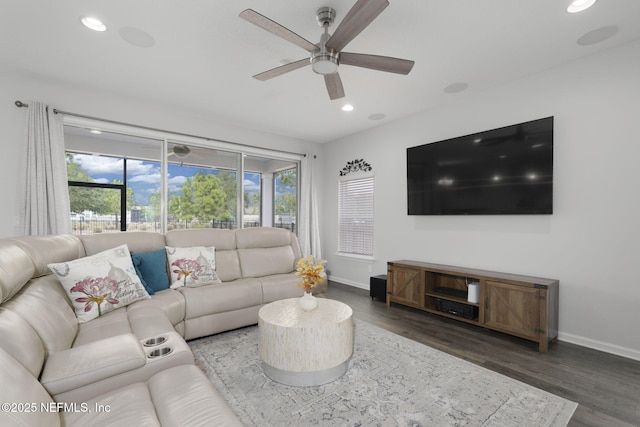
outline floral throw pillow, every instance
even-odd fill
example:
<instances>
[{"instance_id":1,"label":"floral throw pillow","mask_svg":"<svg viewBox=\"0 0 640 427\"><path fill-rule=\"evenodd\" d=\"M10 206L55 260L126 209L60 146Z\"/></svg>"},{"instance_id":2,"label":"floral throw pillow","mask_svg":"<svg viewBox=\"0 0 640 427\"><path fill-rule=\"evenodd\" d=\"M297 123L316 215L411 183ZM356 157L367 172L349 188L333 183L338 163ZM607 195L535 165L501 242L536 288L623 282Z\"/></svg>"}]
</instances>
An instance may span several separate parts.
<instances>
[{"instance_id":1,"label":"floral throw pillow","mask_svg":"<svg viewBox=\"0 0 640 427\"><path fill-rule=\"evenodd\" d=\"M68 295L73 305L79 322L81 323L89 321L117 308L126 306L137 300L146 299L150 297L136 274L127 245L127 244L90 256L63 263L48 264L49 269L57 276Z\"/></svg>"},{"instance_id":2,"label":"floral throw pillow","mask_svg":"<svg viewBox=\"0 0 640 427\"><path fill-rule=\"evenodd\" d=\"M171 288L188 287L196 287L211 284L222 283L216 272L215 253L215 247L203 247L195 246L193 247L180 248L174 247L166 247L168 261L171 274Z\"/></svg>"}]
</instances>

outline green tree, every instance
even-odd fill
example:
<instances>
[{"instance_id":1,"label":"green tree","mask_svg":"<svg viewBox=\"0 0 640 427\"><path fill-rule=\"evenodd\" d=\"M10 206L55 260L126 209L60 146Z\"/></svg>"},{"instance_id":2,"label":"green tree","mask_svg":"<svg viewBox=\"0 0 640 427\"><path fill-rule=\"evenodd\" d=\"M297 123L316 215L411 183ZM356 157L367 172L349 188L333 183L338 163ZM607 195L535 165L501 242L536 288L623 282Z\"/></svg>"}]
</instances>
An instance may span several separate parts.
<instances>
[{"instance_id":1,"label":"green tree","mask_svg":"<svg viewBox=\"0 0 640 427\"><path fill-rule=\"evenodd\" d=\"M106 209L107 211L103 213L119 215L121 206L121 194L119 190L114 189L109 191L104 195L105 199ZM126 187L126 210L129 210L136 205L135 195L132 187ZM120 180L114 179L111 184L122 185L124 181Z\"/></svg>"},{"instance_id":2,"label":"green tree","mask_svg":"<svg viewBox=\"0 0 640 427\"><path fill-rule=\"evenodd\" d=\"M103 189L83 187L69 186L70 212L78 214L87 211L91 211L97 214L103 214L108 213L108 208ZM67 175L68 181L89 182L94 182L94 179L82 167L79 163L75 161L72 154L67 154L66 158L67 168Z\"/></svg>"},{"instance_id":3,"label":"green tree","mask_svg":"<svg viewBox=\"0 0 640 427\"><path fill-rule=\"evenodd\" d=\"M187 179L185 183L182 187L181 194L171 197L169 203L169 214L181 220L190 220L197 219L202 222L206 222L216 219L226 219L227 213L225 206L226 195L221 183L220 179L213 174L207 174L202 170L191 177Z\"/></svg>"},{"instance_id":4,"label":"green tree","mask_svg":"<svg viewBox=\"0 0 640 427\"><path fill-rule=\"evenodd\" d=\"M294 188L297 186L297 168L293 168L279 172L278 175L279 187L283 187Z\"/></svg>"},{"instance_id":5,"label":"green tree","mask_svg":"<svg viewBox=\"0 0 640 427\"><path fill-rule=\"evenodd\" d=\"M275 211L277 215L286 216L294 221L297 215L297 167L279 172L276 177L276 190Z\"/></svg>"},{"instance_id":6,"label":"green tree","mask_svg":"<svg viewBox=\"0 0 640 427\"><path fill-rule=\"evenodd\" d=\"M217 174L220 184L225 196L221 215L216 219L227 220L234 220L237 216L237 174L238 173L224 170L220 170Z\"/></svg>"},{"instance_id":7,"label":"green tree","mask_svg":"<svg viewBox=\"0 0 640 427\"><path fill-rule=\"evenodd\" d=\"M148 207L146 213L149 215L149 219L153 221L160 221L161 205L161 192L158 190L154 190L149 197L149 202Z\"/></svg>"},{"instance_id":8,"label":"green tree","mask_svg":"<svg viewBox=\"0 0 640 427\"><path fill-rule=\"evenodd\" d=\"M296 213L297 201L297 197L295 193L284 193L277 196L276 201L276 215L286 216L290 218L295 218Z\"/></svg>"}]
</instances>

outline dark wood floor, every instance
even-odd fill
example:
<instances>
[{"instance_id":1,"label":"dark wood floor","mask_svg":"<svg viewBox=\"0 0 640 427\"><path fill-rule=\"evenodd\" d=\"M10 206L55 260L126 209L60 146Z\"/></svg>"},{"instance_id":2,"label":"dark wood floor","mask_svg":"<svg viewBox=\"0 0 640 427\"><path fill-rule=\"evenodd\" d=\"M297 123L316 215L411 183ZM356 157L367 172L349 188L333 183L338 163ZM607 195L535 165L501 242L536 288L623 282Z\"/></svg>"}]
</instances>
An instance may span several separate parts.
<instances>
[{"instance_id":1,"label":"dark wood floor","mask_svg":"<svg viewBox=\"0 0 640 427\"><path fill-rule=\"evenodd\" d=\"M353 308L354 317L406 337L578 403L578 407L568 426L640 426L640 362L562 342L550 345L549 353L539 353L535 343L399 305L386 306L384 302L371 299L367 290L332 282L329 286L326 297L346 303Z\"/></svg>"}]
</instances>

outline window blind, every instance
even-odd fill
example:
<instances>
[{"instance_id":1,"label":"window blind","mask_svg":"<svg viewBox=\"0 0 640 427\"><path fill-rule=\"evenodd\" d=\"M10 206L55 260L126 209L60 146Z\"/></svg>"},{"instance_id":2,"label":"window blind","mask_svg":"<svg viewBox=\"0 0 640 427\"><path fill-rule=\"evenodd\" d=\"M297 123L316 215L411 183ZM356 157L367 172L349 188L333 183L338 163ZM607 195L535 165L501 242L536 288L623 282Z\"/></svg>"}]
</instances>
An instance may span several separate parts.
<instances>
[{"instance_id":1,"label":"window blind","mask_svg":"<svg viewBox=\"0 0 640 427\"><path fill-rule=\"evenodd\" d=\"M338 205L339 227L338 252L347 254L373 256L374 210L374 176L365 178L351 179L339 181L339 198Z\"/></svg>"}]
</instances>

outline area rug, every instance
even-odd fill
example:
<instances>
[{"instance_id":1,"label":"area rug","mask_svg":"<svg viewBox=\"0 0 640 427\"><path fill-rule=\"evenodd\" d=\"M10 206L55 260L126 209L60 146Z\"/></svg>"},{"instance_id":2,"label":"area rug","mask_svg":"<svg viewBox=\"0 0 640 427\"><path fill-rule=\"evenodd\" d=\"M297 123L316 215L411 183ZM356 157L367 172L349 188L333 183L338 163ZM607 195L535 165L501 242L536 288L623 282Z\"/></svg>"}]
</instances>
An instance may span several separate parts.
<instances>
[{"instance_id":1,"label":"area rug","mask_svg":"<svg viewBox=\"0 0 640 427\"><path fill-rule=\"evenodd\" d=\"M361 321L356 322L354 352L347 371L340 379L326 385L311 387L296 387L283 385L273 381L263 373L258 352L258 328L253 326L188 342L197 362L246 426L420 426L429 427L454 426L566 426L577 406L575 403Z\"/></svg>"}]
</instances>

